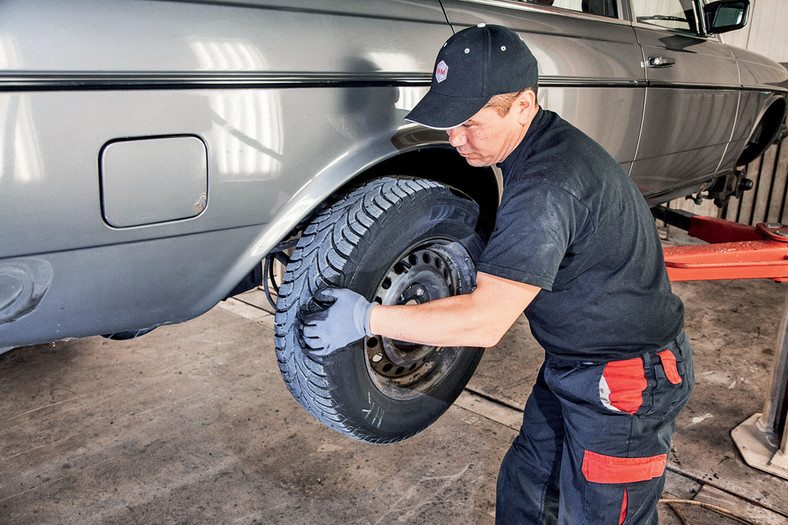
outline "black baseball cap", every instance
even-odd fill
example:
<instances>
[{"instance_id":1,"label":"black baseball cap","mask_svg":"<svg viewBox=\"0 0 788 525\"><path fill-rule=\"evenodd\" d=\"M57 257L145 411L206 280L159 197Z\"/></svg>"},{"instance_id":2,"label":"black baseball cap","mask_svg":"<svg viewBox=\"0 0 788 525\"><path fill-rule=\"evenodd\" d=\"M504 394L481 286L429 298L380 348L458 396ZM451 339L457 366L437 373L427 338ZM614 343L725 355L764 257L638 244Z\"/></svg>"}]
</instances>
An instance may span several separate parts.
<instances>
[{"instance_id":1,"label":"black baseball cap","mask_svg":"<svg viewBox=\"0 0 788 525\"><path fill-rule=\"evenodd\" d=\"M517 33L504 27L496 25L479 24L456 33L445 42L436 59L430 90L405 118L428 127L438 129L448 129L458 126L469 119L488 103L491 97L498 94L518 92L538 84L538 66L535 58Z\"/></svg>"}]
</instances>

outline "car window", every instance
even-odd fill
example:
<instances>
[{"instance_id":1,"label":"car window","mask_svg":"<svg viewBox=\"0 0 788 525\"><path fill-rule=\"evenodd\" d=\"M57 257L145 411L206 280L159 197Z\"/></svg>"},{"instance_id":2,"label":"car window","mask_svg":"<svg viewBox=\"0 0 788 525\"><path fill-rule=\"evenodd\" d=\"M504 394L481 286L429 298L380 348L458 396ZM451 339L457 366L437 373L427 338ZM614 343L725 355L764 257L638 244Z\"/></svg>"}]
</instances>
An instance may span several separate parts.
<instances>
[{"instance_id":1,"label":"car window","mask_svg":"<svg viewBox=\"0 0 788 525\"><path fill-rule=\"evenodd\" d=\"M615 18L618 17L617 4L617 0L525 0L525 3L550 6L585 13Z\"/></svg>"},{"instance_id":2,"label":"car window","mask_svg":"<svg viewBox=\"0 0 788 525\"><path fill-rule=\"evenodd\" d=\"M668 29L696 33L697 26L695 13L692 0L632 0L632 6L636 22L657 26Z\"/></svg>"}]
</instances>

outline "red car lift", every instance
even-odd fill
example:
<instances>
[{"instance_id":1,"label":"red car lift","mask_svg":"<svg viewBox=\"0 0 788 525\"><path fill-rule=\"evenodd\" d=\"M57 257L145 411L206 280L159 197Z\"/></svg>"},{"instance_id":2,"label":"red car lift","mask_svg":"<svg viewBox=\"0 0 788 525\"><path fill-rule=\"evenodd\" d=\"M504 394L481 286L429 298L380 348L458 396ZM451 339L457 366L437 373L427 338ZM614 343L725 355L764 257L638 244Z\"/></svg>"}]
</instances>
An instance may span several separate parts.
<instances>
[{"instance_id":1,"label":"red car lift","mask_svg":"<svg viewBox=\"0 0 788 525\"><path fill-rule=\"evenodd\" d=\"M780 282L788 281L788 227L780 224L759 224L753 227L715 218L695 216L681 211L658 208L654 210L655 217L687 230L689 235L710 244L663 248L670 281L760 278L768 278ZM748 465L788 480L788 432L786 428L788 416L788 293L779 330L771 388L762 413L754 414L730 433Z\"/></svg>"}]
</instances>

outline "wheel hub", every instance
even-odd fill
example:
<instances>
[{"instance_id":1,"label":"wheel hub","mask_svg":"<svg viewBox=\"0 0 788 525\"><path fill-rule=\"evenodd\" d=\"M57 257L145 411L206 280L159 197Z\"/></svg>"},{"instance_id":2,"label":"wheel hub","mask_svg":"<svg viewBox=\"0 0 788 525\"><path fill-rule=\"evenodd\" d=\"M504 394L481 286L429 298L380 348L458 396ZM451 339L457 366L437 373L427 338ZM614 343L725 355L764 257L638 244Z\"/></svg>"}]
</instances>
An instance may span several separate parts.
<instances>
[{"instance_id":1,"label":"wheel hub","mask_svg":"<svg viewBox=\"0 0 788 525\"><path fill-rule=\"evenodd\" d=\"M436 241L429 244L419 246L407 252L389 268L375 292L374 301L384 305L420 304L464 292L463 275L470 275L473 265L467 252L461 244ZM431 372L452 359L455 349L416 344L379 337L366 338L366 351L371 374L375 382L386 386L409 387L423 381Z\"/></svg>"}]
</instances>

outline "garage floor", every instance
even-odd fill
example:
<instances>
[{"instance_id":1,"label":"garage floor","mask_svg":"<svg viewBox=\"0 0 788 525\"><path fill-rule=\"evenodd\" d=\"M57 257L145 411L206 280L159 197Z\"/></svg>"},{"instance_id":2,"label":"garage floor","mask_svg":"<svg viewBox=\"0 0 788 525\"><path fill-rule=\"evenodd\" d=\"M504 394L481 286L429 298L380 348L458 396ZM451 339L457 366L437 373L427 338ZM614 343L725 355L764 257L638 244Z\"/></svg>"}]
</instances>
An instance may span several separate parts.
<instances>
[{"instance_id":1,"label":"garage floor","mask_svg":"<svg viewBox=\"0 0 788 525\"><path fill-rule=\"evenodd\" d=\"M522 320L497 348L488 351L465 393L438 422L413 439L394 445L367 445L344 437L318 423L292 399L280 378L273 350L273 317L262 309L262 294L255 291L223 304L194 321L159 329L135 341L115 342L94 338L13 350L0 357L0 524L78 523L367 524L493 524L495 481L499 463L520 424L518 409L524 404L542 357ZM758 524L788 524L788 482L745 466L729 436L730 430L761 409L770 383L778 325L787 289L768 280L683 283L673 285L688 309L686 328L695 350L697 385L693 397L678 422L665 497L713 504ZM700 506L683 503L674 505L689 525L741 523ZM681 518L665 504L659 505L663 524L682 524Z\"/></svg>"}]
</instances>

